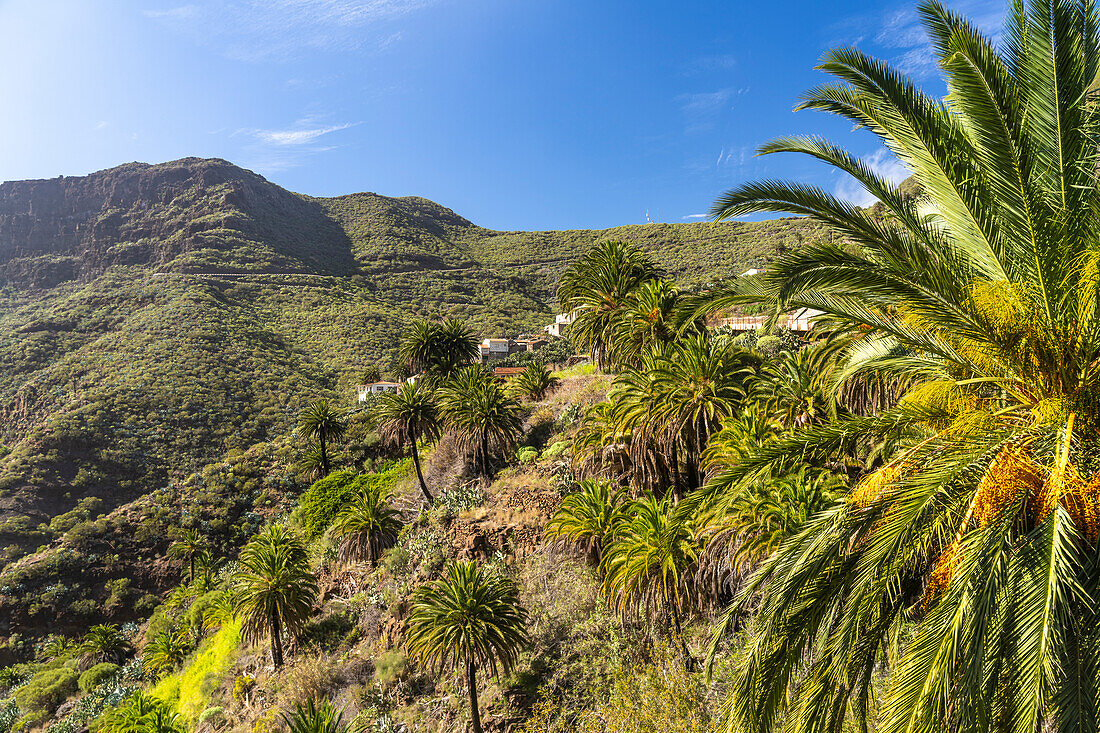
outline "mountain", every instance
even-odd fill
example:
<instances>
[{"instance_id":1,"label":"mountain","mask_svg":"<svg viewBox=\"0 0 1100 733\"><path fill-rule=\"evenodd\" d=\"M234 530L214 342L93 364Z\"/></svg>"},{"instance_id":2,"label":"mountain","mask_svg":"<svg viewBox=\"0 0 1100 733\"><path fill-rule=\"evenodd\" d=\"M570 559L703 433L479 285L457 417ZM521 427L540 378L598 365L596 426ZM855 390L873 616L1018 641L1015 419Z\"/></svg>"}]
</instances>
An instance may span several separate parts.
<instances>
[{"instance_id":1,"label":"mountain","mask_svg":"<svg viewBox=\"0 0 1100 733\"><path fill-rule=\"evenodd\" d=\"M503 232L486 229L427 199L361 193L327 199L298 195L223 160L187 159L156 165L133 163L86 176L0 183L0 554L0 606L57 575L45 569L28 581L27 569L42 553L14 562L36 548L73 548L73 527L128 511L133 502L156 509L149 497L197 486L195 475L289 434L305 401L323 396L348 405L364 366L392 363L402 325L415 317L462 316L486 336L536 331L552 319L555 281L565 265L600 239L632 240L649 250L674 280L690 287L739 273L790 247L829 236L815 223L794 219L754 223L651 224L596 231ZM99 587L22 609L26 618L49 624L76 598L107 598L109 584L132 574L104 529L105 545L94 550L100 571L70 581ZM245 490L228 481L219 499L234 507L233 522L261 507L276 507L281 486L267 475ZM156 542L126 551L150 559L164 532L148 530ZM155 591L158 571L152 566L136 585Z\"/></svg>"}]
</instances>

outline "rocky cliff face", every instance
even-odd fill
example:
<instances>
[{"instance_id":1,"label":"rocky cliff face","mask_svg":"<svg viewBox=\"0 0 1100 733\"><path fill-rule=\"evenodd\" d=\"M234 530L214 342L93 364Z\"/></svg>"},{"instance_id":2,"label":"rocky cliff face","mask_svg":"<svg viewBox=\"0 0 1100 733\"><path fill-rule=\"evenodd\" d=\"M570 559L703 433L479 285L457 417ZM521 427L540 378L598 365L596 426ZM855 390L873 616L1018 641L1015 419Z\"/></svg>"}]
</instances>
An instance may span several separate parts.
<instances>
[{"instance_id":1,"label":"rocky cliff face","mask_svg":"<svg viewBox=\"0 0 1100 733\"><path fill-rule=\"evenodd\" d=\"M341 275L354 268L348 237L316 202L281 189L260 176L222 160L190 158L158 165L133 163L86 176L0 183L0 280L46 287L68 279L87 279L116 264L186 272L221 270L255 272L307 271Z\"/></svg>"}]
</instances>

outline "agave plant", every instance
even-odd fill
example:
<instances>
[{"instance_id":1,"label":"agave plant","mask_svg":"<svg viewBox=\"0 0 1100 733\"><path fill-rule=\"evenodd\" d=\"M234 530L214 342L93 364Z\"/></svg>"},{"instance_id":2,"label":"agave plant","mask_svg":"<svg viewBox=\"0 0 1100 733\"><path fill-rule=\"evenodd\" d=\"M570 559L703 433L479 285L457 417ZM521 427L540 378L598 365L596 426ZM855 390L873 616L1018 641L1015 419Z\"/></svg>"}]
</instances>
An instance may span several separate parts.
<instances>
[{"instance_id":1,"label":"agave plant","mask_svg":"<svg viewBox=\"0 0 1100 733\"><path fill-rule=\"evenodd\" d=\"M289 733L345 733L349 727L343 722L343 710L339 709L330 700L324 700L319 704L311 698L304 705L299 702L289 714L282 714L282 718Z\"/></svg>"},{"instance_id":2,"label":"agave plant","mask_svg":"<svg viewBox=\"0 0 1100 733\"><path fill-rule=\"evenodd\" d=\"M1092 92L1100 65L1100 17L1091 1L1032 0L1011 5L1000 49L964 19L935 1L919 6L950 94L943 101L923 92L890 65L848 47L829 53L821 68L839 81L808 92L803 106L835 113L874 133L911 173L921 196L911 198L846 151L819 138L780 139L763 150L807 153L851 175L879 200L884 217L857 208L812 186L769 182L747 184L720 197L714 208L720 219L760 211L796 212L830 224L850 244L809 246L783 257L758 281L712 295L709 308L743 298L770 299L778 309L806 306L821 310L853 334L844 356L847 374L875 373L917 381L893 410L796 432L746 457L736 469L744 487L773 460L792 454L829 455L867 439L907 430L919 436L859 483L844 504L819 514L765 563L743 593L737 608L759 608L730 707L733 722L747 730L770 732L782 717L784 731L839 730L847 717L867 722L876 670L889 671L878 731L1096 730L1098 695L1097 547L1100 530L1100 306L1099 106ZM901 649L892 644L904 628L911 637Z\"/></svg>"}]
</instances>

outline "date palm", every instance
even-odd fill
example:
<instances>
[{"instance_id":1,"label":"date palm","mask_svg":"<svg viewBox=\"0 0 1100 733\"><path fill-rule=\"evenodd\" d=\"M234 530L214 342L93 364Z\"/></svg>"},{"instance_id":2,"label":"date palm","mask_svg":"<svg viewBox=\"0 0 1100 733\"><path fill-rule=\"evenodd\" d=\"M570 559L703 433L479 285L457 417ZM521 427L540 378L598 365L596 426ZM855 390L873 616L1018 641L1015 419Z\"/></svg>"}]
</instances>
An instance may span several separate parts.
<instances>
[{"instance_id":1,"label":"date palm","mask_svg":"<svg viewBox=\"0 0 1100 733\"><path fill-rule=\"evenodd\" d=\"M612 352L612 344L624 304L633 292L645 282L658 277L658 269L638 246L617 241L599 243L577 261L570 265L563 274L557 292L557 298L564 312L577 314L568 334L574 344L589 351L602 371L616 366Z\"/></svg>"},{"instance_id":2,"label":"date palm","mask_svg":"<svg viewBox=\"0 0 1100 733\"><path fill-rule=\"evenodd\" d=\"M377 400L372 415L381 439L386 445L410 450L422 493L427 503L432 504L433 498L426 485L421 468L418 450L418 441L434 441L440 436L441 425L438 409L433 397L426 388L418 384L403 384L398 392L383 394Z\"/></svg>"},{"instance_id":3,"label":"date palm","mask_svg":"<svg viewBox=\"0 0 1100 733\"><path fill-rule=\"evenodd\" d=\"M169 557L186 557L189 565L189 583L193 583L195 579L195 558L207 548L207 540L195 529L185 529L170 547L169 552Z\"/></svg>"},{"instance_id":4,"label":"date palm","mask_svg":"<svg viewBox=\"0 0 1100 733\"><path fill-rule=\"evenodd\" d=\"M144 648L142 654L142 666L157 676L163 676L178 667L186 657L190 650L191 644L185 627L166 630L154 637Z\"/></svg>"},{"instance_id":5,"label":"date palm","mask_svg":"<svg viewBox=\"0 0 1100 733\"><path fill-rule=\"evenodd\" d=\"M239 556L240 570L234 579L234 592L239 605L239 613L243 618L242 630L244 638L251 643L266 636L270 638L273 663L277 670L282 666L284 659L282 634L284 627L292 636L299 632L308 618L318 595L316 578L310 569L306 549L300 538L283 524L272 524L263 530L249 541Z\"/></svg>"},{"instance_id":6,"label":"date palm","mask_svg":"<svg viewBox=\"0 0 1100 733\"><path fill-rule=\"evenodd\" d=\"M104 714L100 729L106 733L184 733L187 729L180 716L172 711L168 704L148 693L138 689L120 702L117 706Z\"/></svg>"},{"instance_id":7,"label":"date palm","mask_svg":"<svg viewBox=\"0 0 1100 733\"><path fill-rule=\"evenodd\" d=\"M478 367L465 367L439 389L440 411L445 424L454 436L458 447L469 455L473 455L482 477L489 479L491 458L513 448L517 437L522 431L522 408L518 401L506 394L500 382Z\"/></svg>"},{"instance_id":8,"label":"date palm","mask_svg":"<svg viewBox=\"0 0 1100 733\"><path fill-rule=\"evenodd\" d=\"M339 557L342 562L367 561L372 567L376 564L383 550L394 545L402 525L399 512L388 503L389 492L377 483L370 483L365 486L364 490L339 512L333 524L333 536L340 538Z\"/></svg>"},{"instance_id":9,"label":"date palm","mask_svg":"<svg viewBox=\"0 0 1100 733\"><path fill-rule=\"evenodd\" d=\"M423 373L423 378L432 386L446 379L464 366L479 359L479 350L476 336L466 323L458 319L448 319L440 323L423 320L413 321L403 333L398 358L413 371Z\"/></svg>"},{"instance_id":10,"label":"date palm","mask_svg":"<svg viewBox=\"0 0 1100 733\"><path fill-rule=\"evenodd\" d=\"M449 565L443 578L419 589L414 595L411 614L406 624L406 644L410 653L431 668L457 670L464 667L474 733L482 733L475 674L479 668L495 675L500 671L510 673L527 641L525 630L527 615L519 600L517 587L511 579L475 563L458 561Z\"/></svg>"},{"instance_id":11,"label":"date palm","mask_svg":"<svg viewBox=\"0 0 1100 733\"><path fill-rule=\"evenodd\" d=\"M666 426L665 441L684 450L689 490L700 486L702 475L702 458L711 435L719 429L721 421L737 412L746 394L746 384L754 375L760 360L750 353L705 335L696 335L677 341L655 365L652 371L652 388L660 404L653 417L659 424Z\"/></svg>"},{"instance_id":12,"label":"date palm","mask_svg":"<svg viewBox=\"0 0 1100 733\"><path fill-rule=\"evenodd\" d=\"M83 638L79 647L81 667L86 669L99 663L106 662L119 664L134 650L127 635L116 624L98 624L91 627Z\"/></svg>"},{"instance_id":13,"label":"date palm","mask_svg":"<svg viewBox=\"0 0 1100 733\"><path fill-rule=\"evenodd\" d=\"M617 322L612 328L610 349L616 364L637 366L642 355L656 345L672 343L678 336L676 307L680 297L680 291L673 285L658 278L642 282L632 291L623 304Z\"/></svg>"},{"instance_id":14,"label":"date palm","mask_svg":"<svg viewBox=\"0 0 1100 733\"><path fill-rule=\"evenodd\" d=\"M625 499L625 491L604 479L586 479L579 482L577 491L564 497L560 505L546 526L544 535L560 543L576 547L582 550L591 564L598 565L602 556L602 548L613 539L615 531L627 517L628 503Z\"/></svg>"},{"instance_id":15,"label":"date palm","mask_svg":"<svg viewBox=\"0 0 1100 733\"><path fill-rule=\"evenodd\" d=\"M547 395L560 385L561 380L553 375L549 368L541 364L530 364L525 369L510 380L507 385L507 392L516 397L533 401L539 401L545 399Z\"/></svg>"},{"instance_id":16,"label":"date palm","mask_svg":"<svg viewBox=\"0 0 1100 733\"><path fill-rule=\"evenodd\" d=\"M300 421L299 430L304 437L316 441L319 449L320 469L324 477L330 473L330 465L328 451L328 444L343 435L347 428L347 424L345 420L330 404L327 400L317 400L308 406Z\"/></svg>"},{"instance_id":17,"label":"date palm","mask_svg":"<svg viewBox=\"0 0 1100 733\"><path fill-rule=\"evenodd\" d=\"M919 6L950 94L943 101L923 92L890 65L848 47L829 52L821 68L839 81L807 92L803 106L835 113L874 133L911 173L922 194L914 200L843 149L817 138L781 139L763 150L807 153L852 176L881 201L884 217L857 208L815 187L769 181L747 184L720 197L713 210L721 219L761 211L803 214L833 226L849 244L804 247L779 259L760 280L711 294L707 308L747 299L770 300L778 310L813 307L852 333L840 374L874 373L914 381L897 407L875 415L799 430L742 460L723 485L735 492L782 455L833 455L857 441L904 431L914 434L881 469L863 479L844 504L819 514L765 563L739 599L739 608L759 608L731 703L731 721L749 730L770 732L782 716L784 731L839 730L847 718L867 722L876 670L889 671L877 730L892 733L932 730L1086 731L1097 727L1099 623L1096 616L1100 424L1100 280L1097 275L1100 247L1099 108L1092 91L1100 65L1100 17L1091 1L1032 0L1011 5L1000 49L965 20L935 1ZM904 629L909 639L900 649L892 643Z\"/></svg>"},{"instance_id":18,"label":"date palm","mask_svg":"<svg viewBox=\"0 0 1100 733\"><path fill-rule=\"evenodd\" d=\"M627 507L628 517L614 535L613 541L605 548L600 567L603 574L603 592L614 609L620 613L636 612L651 616L662 611L668 615L673 627L673 639L678 645L683 663L690 668L692 659L684 638L681 619L689 607L689 583L697 562L699 546L688 523L675 518L673 496L667 495L662 501L650 494Z\"/></svg>"}]
</instances>

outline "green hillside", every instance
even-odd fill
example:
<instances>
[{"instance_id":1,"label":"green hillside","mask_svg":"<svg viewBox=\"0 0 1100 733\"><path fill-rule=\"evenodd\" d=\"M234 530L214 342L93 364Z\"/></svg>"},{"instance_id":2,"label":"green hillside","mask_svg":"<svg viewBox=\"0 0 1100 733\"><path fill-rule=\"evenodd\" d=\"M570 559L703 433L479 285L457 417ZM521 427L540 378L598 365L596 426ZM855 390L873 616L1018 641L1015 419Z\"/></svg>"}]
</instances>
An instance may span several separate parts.
<instances>
[{"instance_id":1,"label":"green hillside","mask_svg":"<svg viewBox=\"0 0 1100 733\"><path fill-rule=\"evenodd\" d=\"M819 226L800 220L723 224L656 224L599 231L499 232L481 228L438 204L417 197L394 198L364 193L322 200L293 194L224 161L188 159L160 165L130 164L84 177L0 184L0 564L12 561L39 547L60 543L69 522L52 519L94 505L96 515L174 485L225 455L289 433L306 399L326 396L348 405L362 369L369 364L392 365L401 326L414 317L461 316L485 336L534 332L553 318L555 282L566 263L599 239L637 241L678 282L689 286L735 274L801 242L826 236ZM39 609L43 623L62 615L60 606Z\"/></svg>"}]
</instances>

